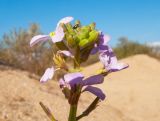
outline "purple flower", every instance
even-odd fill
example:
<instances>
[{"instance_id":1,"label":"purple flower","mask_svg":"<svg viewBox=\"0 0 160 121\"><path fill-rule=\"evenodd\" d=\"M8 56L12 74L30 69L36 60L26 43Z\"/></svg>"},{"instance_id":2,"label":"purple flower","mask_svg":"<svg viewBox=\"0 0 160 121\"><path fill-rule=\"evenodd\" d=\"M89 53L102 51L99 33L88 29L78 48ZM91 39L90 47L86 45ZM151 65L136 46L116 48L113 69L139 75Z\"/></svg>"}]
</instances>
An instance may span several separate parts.
<instances>
[{"instance_id":1,"label":"purple flower","mask_svg":"<svg viewBox=\"0 0 160 121\"><path fill-rule=\"evenodd\" d=\"M63 40L65 34L64 33L63 29L60 24L62 23L66 24L72 21L73 19L73 17L66 17L64 18L59 21L55 30L55 32L52 32L48 35L39 35L35 36L31 39L30 44L31 47L38 43L39 42L43 42L48 40L52 40L53 43L59 42Z\"/></svg>"},{"instance_id":2,"label":"purple flower","mask_svg":"<svg viewBox=\"0 0 160 121\"><path fill-rule=\"evenodd\" d=\"M63 80L62 77L59 81L60 85L60 87L65 88L63 87L68 87L72 90L73 89L77 86L79 85L85 88L84 89L83 91L88 91L92 93L98 97L102 100L106 99L105 98L105 94L101 91L101 89L91 86L92 85L99 84L103 83L104 79L105 78L101 75L96 75L89 77L85 79L84 80L84 75L82 73L76 72L75 73L71 73L64 75L64 76Z\"/></svg>"},{"instance_id":3,"label":"purple flower","mask_svg":"<svg viewBox=\"0 0 160 121\"><path fill-rule=\"evenodd\" d=\"M112 72L119 71L128 67L130 65L120 62L119 63L115 55L110 47L107 47L109 48L105 51L100 53L99 56L100 61L102 62L105 68L108 72Z\"/></svg>"},{"instance_id":4,"label":"purple flower","mask_svg":"<svg viewBox=\"0 0 160 121\"><path fill-rule=\"evenodd\" d=\"M118 62L116 57L112 49L108 46L108 42L110 39L111 38L107 35L103 35L105 34L101 33L99 38L99 42L97 46L97 44L94 45L96 46L92 49L91 54L95 54L95 53L99 52L99 58L100 60L103 64L105 68L108 72L112 72L119 71L128 67L128 64Z\"/></svg>"},{"instance_id":5,"label":"purple flower","mask_svg":"<svg viewBox=\"0 0 160 121\"><path fill-rule=\"evenodd\" d=\"M72 21L73 19L73 17L66 17L62 19L58 22L55 32L51 32L50 35L39 35L35 36L31 39L30 44L31 47L39 42L44 42L48 40L52 40L53 43L59 42L63 40L64 36L63 28L59 25L62 23L66 24ZM58 69L54 69L54 67L50 67L52 68L47 68L45 72L42 77L41 76L40 82L45 82L52 78L54 74L54 72ZM74 57L73 56L69 51L65 51L65 50L63 51L59 51L59 53L61 53L65 55L66 56Z\"/></svg>"},{"instance_id":6,"label":"purple flower","mask_svg":"<svg viewBox=\"0 0 160 121\"><path fill-rule=\"evenodd\" d=\"M46 82L51 79L52 79L53 75L54 77L54 72L58 70L59 69L56 69L53 67L49 68L48 67L45 71L45 72L42 77L41 76L40 82ZM56 53L59 53L65 55L65 56L73 58L74 57L70 52L66 50L61 50L63 51L60 50Z\"/></svg>"},{"instance_id":7,"label":"purple flower","mask_svg":"<svg viewBox=\"0 0 160 121\"><path fill-rule=\"evenodd\" d=\"M93 50L92 48L91 54L94 54L98 52L103 52L107 50L108 48L108 41L110 40L110 36L109 35L105 35L101 32L100 31L99 41L98 45L97 43L95 44Z\"/></svg>"}]
</instances>

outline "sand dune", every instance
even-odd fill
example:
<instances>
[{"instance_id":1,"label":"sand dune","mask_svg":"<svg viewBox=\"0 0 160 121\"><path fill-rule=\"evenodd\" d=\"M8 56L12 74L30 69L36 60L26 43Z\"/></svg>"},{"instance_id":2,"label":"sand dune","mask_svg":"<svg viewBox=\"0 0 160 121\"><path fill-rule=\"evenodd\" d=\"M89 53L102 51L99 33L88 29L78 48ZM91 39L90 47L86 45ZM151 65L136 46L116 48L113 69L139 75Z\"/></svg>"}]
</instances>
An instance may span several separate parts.
<instances>
[{"instance_id":1,"label":"sand dune","mask_svg":"<svg viewBox=\"0 0 160 121\"><path fill-rule=\"evenodd\" d=\"M104 91L107 95L107 99L101 103L99 107L92 113L87 117L80 121L160 121L160 62L153 58L149 57L145 55L137 55L122 60L130 65L129 68L120 72L113 73L106 77L103 85L99 85ZM30 78L30 74L26 72L18 70L12 69L6 69L6 67L0 70L0 121L49 121L48 117L44 113L38 103L41 101L51 108L55 115L59 121L66 121L67 119L68 108L69 108L68 104L60 90L57 82L51 81L45 84L41 84L35 79ZM84 94L80 100L79 110L78 113L82 112L85 107L90 103L94 96L90 94ZM86 68L84 72L87 76L93 74L95 70L101 67L101 63L97 63Z\"/></svg>"}]
</instances>

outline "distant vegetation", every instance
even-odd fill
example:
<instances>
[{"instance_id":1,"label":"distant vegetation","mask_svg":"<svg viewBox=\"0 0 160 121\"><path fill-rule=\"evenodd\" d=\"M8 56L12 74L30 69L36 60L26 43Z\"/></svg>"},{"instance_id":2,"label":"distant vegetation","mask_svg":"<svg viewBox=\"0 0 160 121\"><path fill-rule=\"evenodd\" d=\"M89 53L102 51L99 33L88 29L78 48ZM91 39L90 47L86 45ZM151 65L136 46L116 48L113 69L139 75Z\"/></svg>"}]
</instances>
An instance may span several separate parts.
<instances>
[{"instance_id":1,"label":"distant vegetation","mask_svg":"<svg viewBox=\"0 0 160 121\"><path fill-rule=\"evenodd\" d=\"M37 24L33 24L26 30L24 29L14 30L7 34L5 34L0 42L0 64L10 66L24 70L26 70L32 73L34 73L41 76L45 69L51 65L51 61L53 56L53 53L57 51L57 48L53 45L46 43L39 44L31 48L30 49L29 43L31 39L34 35L40 34L41 32L38 25ZM124 37L119 39L119 43L117 45L114 49L114 50L116 54L119 59L123 58L137 54L146 54L153 57L160 59L160 51L159 47L155 48L156 47L150 47L146 45L139 44L138 42L131 41ZM97 55L93 55L95 56L91 56L86 65L88 65L94 63L98 61ZM49 47L52 46L52 48Z\"/></svg>"},{"instance_id":2,"label":"distant vegetation","mask_svg":"<svg viewBox=\"0 0 160 121\"><path fill-rule=\"evenodd\" d=\"M119 42L115 48L114 49L115 54L116 54L119 59L134 55L139 54L146 54L150 56L154 57L158 59L160 59L160 47L153 47L146 44L141 44L137 42L129 40L127 40L129 39L125 37L121 37L119 40Z\"/></svg>"},{"instance_id":3,"label":"distant vegetation","mask_svg":"<svg viewBox=\"0 0 160 121\"><path fill-rule=\"evenodd\" d=\"M36 24L31 24L27 31L24 29L14 30L7 34L5 34L0 42L1 42L0 47L0 64L11 66L17 68L24 70L40 75L42 74L45 68L49 66L51 61L50 60L52 59L53 51L56 51L56 49L54 46L51 50L48 46L51 46L47 43L39 44L31 48L29 45L29 43L31 39L33 36L41 33L38 25ZM47 44L49 45L46 45Z\"/></svg>"}]
</instances>

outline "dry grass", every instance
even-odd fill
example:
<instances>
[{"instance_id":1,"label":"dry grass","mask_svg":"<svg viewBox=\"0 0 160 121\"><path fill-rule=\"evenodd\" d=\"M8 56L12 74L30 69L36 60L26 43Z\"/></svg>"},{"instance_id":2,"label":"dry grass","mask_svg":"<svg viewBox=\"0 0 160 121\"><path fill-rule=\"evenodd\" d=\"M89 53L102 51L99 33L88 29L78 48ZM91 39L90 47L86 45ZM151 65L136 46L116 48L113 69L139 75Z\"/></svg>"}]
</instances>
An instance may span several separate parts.
<instances>
[{"instance_id":1,"label":"dry grass","mask_svg":"<svg viewBox=\"0 0 160 121\"><path fill-rule=\"evenodd\" d=\"M38 74L38 75L42 74L46 67L47 67L52 64L52 59L53 51L56 51L56 48L51 46L47 43L39 44L31 48L29 45L29 43L32 37L40 33L41 33L37 24L33 24L26 30L22 29L16 30L11 31L9 34L5 34L1 42L0 51L0 64L11 66L15 68L20 68L18 69L26 70L32 73Z\"/></svg>"}]
</instances>

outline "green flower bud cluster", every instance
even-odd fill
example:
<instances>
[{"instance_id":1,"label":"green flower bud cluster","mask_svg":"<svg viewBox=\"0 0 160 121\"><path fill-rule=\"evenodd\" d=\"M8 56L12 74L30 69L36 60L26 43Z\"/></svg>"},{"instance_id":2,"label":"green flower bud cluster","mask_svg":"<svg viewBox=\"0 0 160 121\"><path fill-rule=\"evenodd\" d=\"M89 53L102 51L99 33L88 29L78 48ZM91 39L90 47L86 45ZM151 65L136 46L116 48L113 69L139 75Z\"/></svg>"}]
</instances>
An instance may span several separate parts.
<instances>
[{"instance_id":1,"label":"green flower bud cluster","mask_svg":"<svg viewBox=\"0 0 160 121\"><path fill-rule=\"evenodd\" d=\"M73 27L70 23L66 24L63 24L62 26L65 32L65 40L67 41L67 45L72 48L77 47L77 46L81 48L83 48L87 46L88 45L95 43L97 41L99 33L95 28L95 23L91 23L90 25L85 26L81 26L80 21L76 21L74 26Z\"/></svg>"},{"instance_id":2,"label":"green flower bud cluster","mask_svg":"<svg viewBox=\"0 0 160 121\"><path fill-rule=\"evenodd\" d=\"M79 64L86 61L88 58L90 54L90 52L93 48L94 47L94 43L97 43L98 41L99 36L99 32L95 29L95 23L91 23L91 24L85 26L81 26L81 25L80 21L76 21L74 25L73 25L70 23L66 24L62 24L63 29L65 33L65 38L63 38L67 41L65 41L65 45L67 45L70 49L74 51L74 53L73 51L76 60Z\"/></svg>"}]
</instances>

